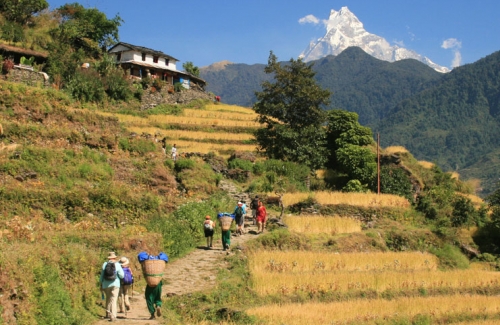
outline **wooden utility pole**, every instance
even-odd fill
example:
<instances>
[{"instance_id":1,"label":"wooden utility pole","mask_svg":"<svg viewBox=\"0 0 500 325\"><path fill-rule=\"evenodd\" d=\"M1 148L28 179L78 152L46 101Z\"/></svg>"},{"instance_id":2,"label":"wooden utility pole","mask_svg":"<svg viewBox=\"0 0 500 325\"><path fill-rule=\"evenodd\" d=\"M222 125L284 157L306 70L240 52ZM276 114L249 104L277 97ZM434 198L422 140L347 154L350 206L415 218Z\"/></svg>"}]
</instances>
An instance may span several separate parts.
<instances>
[{"instance_id":1,"label":"wooden utility pole","mask_svg":"<svg viewBox=\"0 0 500 325\"><path fill-rule=\"evenodd\" d=\"M377 191L378 196L380 193L380 136L378 132L377 134Z\"/></svg>"}]
</instances>

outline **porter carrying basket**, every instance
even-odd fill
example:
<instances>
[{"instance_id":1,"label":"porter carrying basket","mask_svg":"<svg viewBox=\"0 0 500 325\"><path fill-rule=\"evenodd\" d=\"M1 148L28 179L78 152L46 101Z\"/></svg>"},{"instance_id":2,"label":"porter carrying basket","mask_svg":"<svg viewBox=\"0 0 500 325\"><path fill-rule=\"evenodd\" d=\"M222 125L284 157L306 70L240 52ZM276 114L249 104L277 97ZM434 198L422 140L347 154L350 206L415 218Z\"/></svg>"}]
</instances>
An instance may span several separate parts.
<instances>
[{"instance_id":1,"label":"porter carrying basket","mask_svg":"<svg viewBox=\"0 0 500 325\"><path fill-rule=\"evenodd\" d=\"M149 287L156 287L162 279L163 274L165 266L165 260L146 260L141 263L144 276Z\"/></svg>"},{"instance_id":2,"label":"porter carrying basket","mask_svg":"<svg viewBox=\"0 0 500 325\"><path fill-rule=\"evenodd\" d=\"M230 229L233 220L234 219L229 216L224 216L218 219L221 223L221 227L223 231L226 231Z\"/></svg>"}]
</instances>

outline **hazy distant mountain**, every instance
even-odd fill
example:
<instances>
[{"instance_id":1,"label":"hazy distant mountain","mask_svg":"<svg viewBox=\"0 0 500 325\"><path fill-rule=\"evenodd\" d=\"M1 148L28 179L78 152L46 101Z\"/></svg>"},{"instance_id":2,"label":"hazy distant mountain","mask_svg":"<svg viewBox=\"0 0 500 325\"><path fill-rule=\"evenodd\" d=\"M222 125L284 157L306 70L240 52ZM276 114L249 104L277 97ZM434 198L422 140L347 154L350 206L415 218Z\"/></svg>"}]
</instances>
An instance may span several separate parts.
<instances>
[{"instance_id":1,"label":"hazy distant mountain","mask_svg":"<svg viewBox=\"0 0 500 325\"><path fill-rule=\"evenodd\" d=\"M426 57L419 54L414 51L403 48L396 45L391 46L384 38L368 32L364 29L363 24L347 7L342 7L340 11L331 10L329 18L326 24L326 34L321 38L310 43L307 49L302 52L299 57L303 58L305 62L317 60L328 55L337 55L349 47L355 46L359 47L367 53L381 60L392 62L407 59L415 59L431 67L439 72L450 72L448 68L440 66L436 64Z\"/></svg>"},{"instance_id":2,"label":"hazy distant mountain","mask_svg":"<svg viewBox=\"0 0 500 325\"><path fill-rule=\"evenodd\" d=\"M313 69L316 73L316 79L321 86L332 91L331 107L340 108L358 113L360 122L365 125L370 125L377 122L393 107L401 101L414 95L432 85L430 83L439 79L444 75L417 61L409 59L391 63L374 58L356 46L347 49L337 56L329 56L313 62ZM252 107L255 101L255 91L260 91L262 81L269 80L271 76L264 74L264 64L249 65L224 62L215 64L200 69L200 76L207 81L207 90L221 96L224 103Z\"/></svg>"}]
</instances>

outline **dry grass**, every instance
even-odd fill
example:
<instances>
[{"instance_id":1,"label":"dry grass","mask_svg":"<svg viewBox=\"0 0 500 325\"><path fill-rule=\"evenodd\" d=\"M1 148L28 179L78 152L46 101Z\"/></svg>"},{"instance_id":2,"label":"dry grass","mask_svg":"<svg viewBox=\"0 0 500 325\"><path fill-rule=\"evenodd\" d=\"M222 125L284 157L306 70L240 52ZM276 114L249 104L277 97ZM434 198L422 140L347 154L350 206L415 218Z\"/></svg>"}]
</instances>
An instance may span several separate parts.
<instances>
[{"instance_id":1,"label":"dry grass","mask_svg":"<svg viewBox=\"0 0 500 325\"><path fill-rule=\"evenodd\" d=\"M250 114L257 115L253 109L235 105L219 104L209 104L204 107L206 109L204 110L219 111L223 111L236 112L246 114Z\"/></svg>"},{"instance_id":2,"label":"dry grass","mask_svg":"<svg viewBox=\"0 0 500 325\"><path fill-rule=\"evenodd\" d=\"M410 204L406 198L390 194L362 193L347 193L341 192L319 191L321 192L301 193L300 192L294 193L286 193L283 197L283 202L285 206L295 204L305 200L309 197L316 199L321 204L345 204L354 206L373 207L398 207L409 208Z\"/></svg>"},{"instance_id":3,"label":"dry grass","mask_svg":"<svg viewBox=\"0 0 500 325\"><path fill-rule=\"evenodd\" d=\"M245 113L234 111L222 111L204 110L188 109L184 109L184 112L183 116L188 117L196 117L210 119L225 119L243 121L253 121L257 118L257 114L250 112Z\"/></svg>"},{"instance_id":4,"label":"dry grass","mask_svg":"<svg viewBox=\"0 0 500 325\"><path fill-rule=\"evenodd\" d=\"M460 174L459 173L454 171L455 172L450 172L452 180L453 179L457 179L457 181L460 177Z\"/></svg>"},{"instance_id":5,"label":"dry grass","mask_svg":"<svg viewBox=\"0 0 500 325\"><path fill-rule=\"evenodd\" d=\"M427 169L430 169L434 167L435 165L434 163L426 161L418 161L418 164Z\"/></svg>"},{"instance_id":6,"label":"dry grass","mask_svg":"<svg viewBox=\"0 0 500 325\"><path fill-rule=\"evenodd\" d=\"M409 152L405 147L401 146L391 146L386 148L382 151L386 154L407 153Z\"/></svg>"},{"instance_id":7,"label":"dry grass","mask_svg":"<svg viewBox=\"0 0 500 325\"><path fill-rule=\"evenodd\" d=\"M284 221L288 226L289 230L296 232L303 233L314 234L325 233L332 234L361 232L361 222L355 219L336 216L330 216L303 215L299 216L285 216Z\"/></svg>"},{"instance_id":8,"label":"dry grass","mask_svg":"<svg viewBox=\"0 0 500 325\"><path fill-rule=\"evenodd\" d=\"M154 123L167 124L199 125L207 126L211 125L220 126L247 127L260 127L260 124L251 120L237 120L214 118L195 117L167 115L152 115L145 118L136 116L102 112L97 113L104 116L114 116L121 122L127 124L127 126L141 126L147 127ZM192 110L196 112L204 112L201 110Z\"/></svg>"},{"instance_id":9,"label":"dry grass","mask_svg":"<svg viewBox=\"0 0 500 325\"><path fill-rule=\"evenodd\" d=\"M175 142L177 146L178 150L177 152L181 155L185 152L198 152L203 153L216 152L239 151L256 151L256 145L248 145L240 144L236 145L232 144L225 144L207 143L192 141L180 140Z\"/></svg>"},{"instance_id":10,"label":"dry grass","mask_svg":"<svg viewBox=\"0 0 500 325\"><path fill-rule=\"evenodd\" d=\"M496 325L500 324L500 320L496 319L491 319L493 320L480 320L468 322L453 323L453 325Z\"/></svg>"},{"instance_id":11,"label":"dry grass","mask_svg":"<svg viewBox=\"0 0 500 325\"><path fill-rule=\"evenodd\" d=\"M134 126L126 128L130 131L139 134L145 133L150 134L160 134L159 139L166 135L169 139L176 140L183 138L185 139L202 140L225 140L244 141L254 139L253 134L243 133L215 132L188 131L182 130L162 130L157 128L151 127L140 127Z\"/></svg>"},{"instance_id":12,"label":"dry grass","mask_svg":"<svg viewBox=\"0 0 500 325\"><path fill-rule=\"evenodd\" d=\"M252 272L254 290L261 295L278 294L285 295L294 294L300 292L311 294L322 292L330 292L347 293L353 291L361 291L383 292L389 290L403 291L408 290L431 289L439 290L460 289L485 289L493 287L498 287L500 283L496 272L472 270L438 271L428 270L406 271L377 271L368 269L371 265L367 265L367 272L347 272L323 270L323 263L318 261L314 266L317 270L308 272L296 273L287 270L294 266L280 265L268 266L273 263L267 263L268 267L284 271L268 272ZM426 264L421 266L425 268Z\"/></svg>"},{"instance_id":13,"label":"dry grass","mask_svg":"<svg viewBox=\"0 0 500 325\"><path fill-rule=\"evenodd\" d=\"M367 299L342 302L329 303L277 304L247 309L248 314L256 316L264 320L266 324L308 325L323 324L351 323L362 324L373 324L388 319L400 317L413 317L420 314L429 316L434 319L444 318L448 316L465 315L473 315L477 314L495 316L499 311L500 297L496 296L464 295L456 295L421 298L400 298L392 300Z\"/></svg>"},{"instance_id":14,"label":"dry grass","mask_svg":"<svg viewBox=\"0 0 500 325\"><path fill-rule=\"evenodd\" d=\"M249 256L249 264L252 274L266 274L272 271L279 271L279 273L301 274L305 272L316 272L316 271L337 273L341 272L362 271L375 271L392 270L403 271L436 270L438 265L438 260L435 255L417 252L383 252L361 253L342 253L298 251L260 251ZM279 265L283 266L281 270L273 269Z\"/></svg>"}]
</instances>

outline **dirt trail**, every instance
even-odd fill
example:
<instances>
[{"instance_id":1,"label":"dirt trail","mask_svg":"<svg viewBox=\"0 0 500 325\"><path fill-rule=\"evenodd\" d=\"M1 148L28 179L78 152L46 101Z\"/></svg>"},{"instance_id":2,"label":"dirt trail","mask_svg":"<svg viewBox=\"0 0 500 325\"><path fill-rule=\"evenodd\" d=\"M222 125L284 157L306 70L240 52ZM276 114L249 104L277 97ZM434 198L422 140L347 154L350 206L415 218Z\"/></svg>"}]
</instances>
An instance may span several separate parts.
<instances>
[{"instance_id":1,"label":"dirt trail","mask_svg":"<svg viewBox=\"0 0 500 325\"><path fill-rule=\"evenodd\" d=\"M245 223L245 234L231 237L231 249L228 251L223 251L221 242L220 233L214 237L213 249L208 249L204 246L201 246L191 253L183 258L167 264L165 272L162 290L162 296L182 295L213 288L216 283L216 277L218 269L225 267L224 256L231 254L244 242L257 236L257 226L252 225L251 218L251 211L248 207ZM137 286L132 298L130 296L131 310L126 313L117 313L117 321L112 324L142 325L150 324L148 325L164 324L165 320L160 317L154 320L149 320L150 315L146 303L143 289L139 293ZM236 195L232 189L229 191L236 199L246 201L249 207L248 197L244 194L237 194ZM102 319L93 325L102 325L111 323L106 319ZM232 186L226 183L225 186Z\"/></svg>"}]
</instances>

